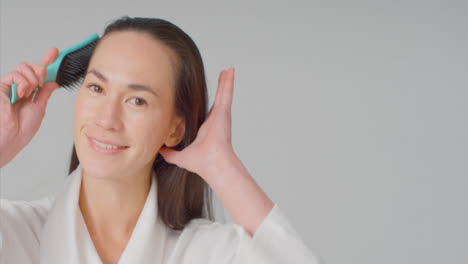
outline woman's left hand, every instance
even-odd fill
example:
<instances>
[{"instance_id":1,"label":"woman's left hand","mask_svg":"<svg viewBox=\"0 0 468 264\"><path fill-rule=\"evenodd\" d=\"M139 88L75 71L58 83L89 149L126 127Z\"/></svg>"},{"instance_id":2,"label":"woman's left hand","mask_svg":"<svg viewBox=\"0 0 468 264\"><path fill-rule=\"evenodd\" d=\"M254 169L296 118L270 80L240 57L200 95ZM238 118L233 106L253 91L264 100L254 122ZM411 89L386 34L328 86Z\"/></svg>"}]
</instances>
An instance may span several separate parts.
<instances>
[{"instance_id":1,"label":"woman's left hand","mask_svg":"<svg viewBox=\"0 0 468 264\"><path fill-rule=\"evenodd\" d=\"M218 86L214 103L208 114L206 119L199 130L196 139L188 146L182 150L178 151L165 147L160 148L160 152L166 161L188 170L192 172L196 173L209 183L218 175L222 174L223 170L239 165L240 161L234 152L231 141L231 108L233 95L234 75L234 67L227 70L223 70L219 75Z\"/></svg>"},{"instance_id":2,"label":"woman's left hand","mask_svg":"<svg viewBox=\"0 0 468 264\"><path fill-rule=\"evenodd\" d=\"M204 179L218 196L220 200L233 219L235 223L243 227L253 237L256 231L274 206L273 202L254 180L233 150L231 142L231 108L233 93L234 67L220 73L215 101L205 121L200 128L195 141L181 151L172 150L166 147L161 148L160 152L167 162L175 164L180 167L196 173Z\"/></svg>"}]
</instances>

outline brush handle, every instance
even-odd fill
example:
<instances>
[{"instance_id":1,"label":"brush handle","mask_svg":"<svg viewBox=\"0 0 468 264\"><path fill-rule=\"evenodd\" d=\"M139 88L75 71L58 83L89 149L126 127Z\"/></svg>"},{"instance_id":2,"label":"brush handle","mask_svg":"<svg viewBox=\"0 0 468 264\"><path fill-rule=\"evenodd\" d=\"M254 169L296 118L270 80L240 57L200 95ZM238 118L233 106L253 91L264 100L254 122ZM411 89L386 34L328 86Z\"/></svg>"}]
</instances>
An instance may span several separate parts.
<instances>
[{"instance_id":1,"label":"brush handle","mask_svg":"<svg viewBox=\"0 0 468 264\"><path fill-rule=\"evenodd\" d=\"M76 52L81 49L86 47L95 41L99 39L99 35L96 33L92 33L88 38L81 42L69 48L63 50L59 53L57 58L54 62L47 66L47 74L44 83L54 81L52 82L56 82L59 69L62 62L66 56L73 52ZM11 105L19 99L17 95L17 84L13 83L11 87L10 95L10 99ZM34 96L33 101L38 91L39 87L36 87ZM62 85L61 83L58 85Z\"/></svg>"},{"instance_id":2,"label":"brush handle","mask_svg":"<svg viewBox=\"0 0 468 264\"><path fill-rule=\"evenodd\" d=\"M58 64L54 63L58 61L55 61L55 62L49 65L47 66L46 71L47 71L46 78L44 81L44 84L48 82L55 81L56 81L56 73L58 68ZM19 98L17 92L18 88L16 83L13 83L11 87L10 96L10 100L11 104L14 104ZM39 87L35 87L35 93L32 100L33 101L38 91Z\"/></svg>"},{"instance_id":3,"label":"brush handle","mask_svg":"<svg viewBox=\"0 0 468 264\"><path fill-rule=\"evenodd\" d=\"M11 104L15 104L13 103L15 102L20 98L17 95L17 84L15 83L13 83L11 87L10 96L10 100Z\"/></svg>"}]
</instances>

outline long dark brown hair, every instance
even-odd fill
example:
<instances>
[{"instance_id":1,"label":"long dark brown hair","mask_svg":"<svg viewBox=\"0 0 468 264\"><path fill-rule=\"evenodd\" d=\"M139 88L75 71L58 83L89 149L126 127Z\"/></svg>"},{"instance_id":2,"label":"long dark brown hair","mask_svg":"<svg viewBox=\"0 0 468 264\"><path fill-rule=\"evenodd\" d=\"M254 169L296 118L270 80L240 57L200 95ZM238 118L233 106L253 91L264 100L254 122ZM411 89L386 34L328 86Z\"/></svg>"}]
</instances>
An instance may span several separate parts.
<instances>
[{"instance_id":1,"label":"long dark brown hair","mask_svg":"<svg viewBox=\"0 0 468 264\"><path fill-rule=\"evenodd\" d=\"M101 39L111 32L126 31L135 31L149 34L156 40L166 45L178 55L178 61L175 66L175 113L186 118L185 135L182 141L172 149L181 150L193 142L200 127L206 118L208 104L204 67L200 53L194 42L185 32L175 25L165 20L156 18L146 18L124 16L113 21L107 26ZM196 218L207 218L214 221L212 205L212 190L206 182L198 175L175 165L166 162L159 152L152 167L157 176L158 198L158 213L165 224L170 228L177 230L183 229L190 220ZM74 144L73 146L69 170L69 174L77 168L79 163Z\"/></svg>"}]
</instances>

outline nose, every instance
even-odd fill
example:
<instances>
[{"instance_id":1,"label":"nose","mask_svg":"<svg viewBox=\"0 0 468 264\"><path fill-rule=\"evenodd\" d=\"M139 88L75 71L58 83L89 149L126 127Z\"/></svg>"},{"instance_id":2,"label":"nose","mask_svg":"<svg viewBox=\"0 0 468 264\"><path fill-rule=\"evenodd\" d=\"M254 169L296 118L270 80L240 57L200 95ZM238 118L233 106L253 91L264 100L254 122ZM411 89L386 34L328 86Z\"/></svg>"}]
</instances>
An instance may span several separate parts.
<instances>
[{"instance_id":1,"label":"nose","mask_svg":"<svg viewBox=\"0 0 468 264\"><path fill-rule=\"evenodd\" d=\"M107 100L103 100L96 109L97 112L95 113L97 118L96 121L98 126L106 130L119 131L123 127L122 118L122 111L120 102L118 98L110 98L110 96Z\"/></svg>"}]
</instances>

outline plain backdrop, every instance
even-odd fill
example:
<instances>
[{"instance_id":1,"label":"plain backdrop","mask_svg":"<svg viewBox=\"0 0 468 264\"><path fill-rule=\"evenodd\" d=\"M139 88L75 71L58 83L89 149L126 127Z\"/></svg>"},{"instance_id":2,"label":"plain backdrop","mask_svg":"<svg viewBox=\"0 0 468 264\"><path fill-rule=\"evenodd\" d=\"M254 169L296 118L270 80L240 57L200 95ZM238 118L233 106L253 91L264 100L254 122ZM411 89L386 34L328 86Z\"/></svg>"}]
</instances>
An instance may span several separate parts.
<instances>
[{"instance_id":1,"label":"plain backdrop","mask_svg":"<svg viewBox=\"0 0 468 264\"><path fill-rule=\"evenodd\" d=\"M235 151L255 179L273 201L279 205L309 247L327 263L345 264L468 263L468 118L468 1L358 1L249 1L232 3L184 1L33 1L1 0L0 26L0 68L2 77L23 61L39 62L46 51L53 46L64 50L95 32L101 35L107 23L123 15L164 18L179 26L192 37L201 52L205 66L211 107L216 90L218 73L232 65L236 70L232 111L232 139ZM41 128L32 141L15 159L1 170L0 196L11 200L35 200L58 190L67 173L72 144L73 107L76 94L59 88L51 97ZM218 221L231 221L229 214L215 197Z\"/></svg>"}]
</instances>

